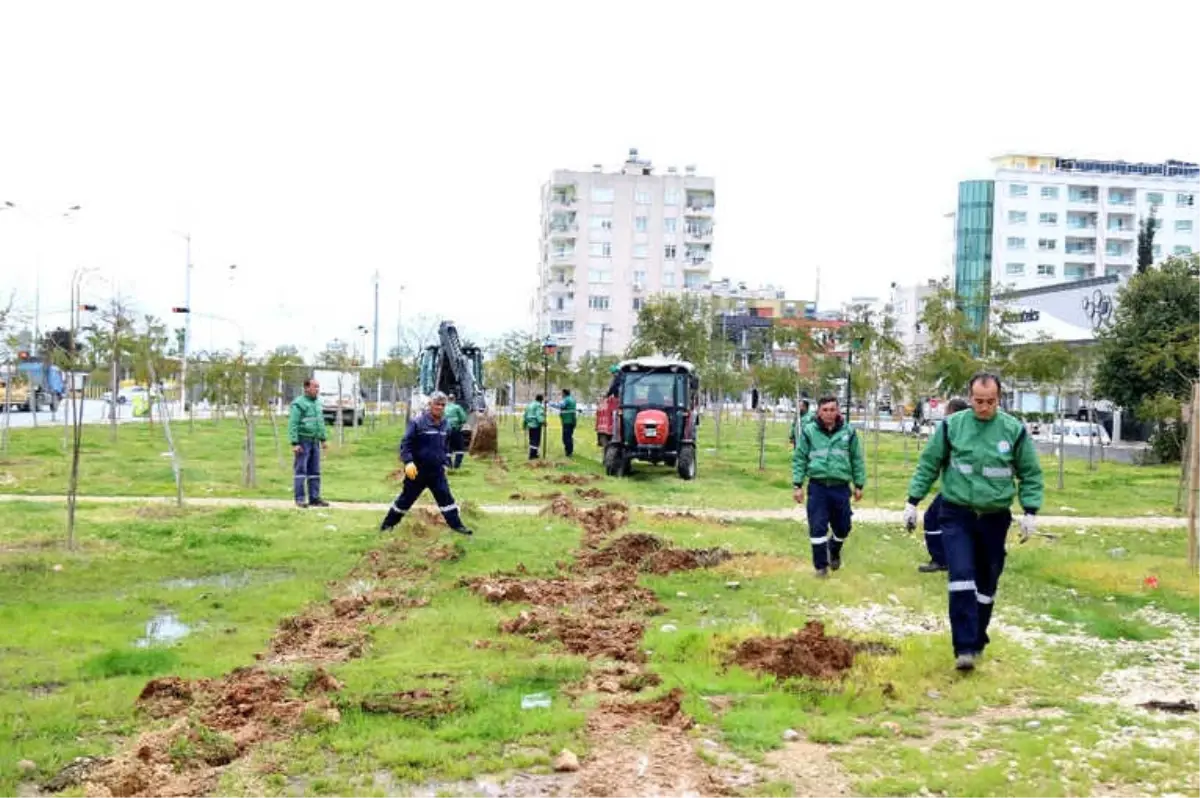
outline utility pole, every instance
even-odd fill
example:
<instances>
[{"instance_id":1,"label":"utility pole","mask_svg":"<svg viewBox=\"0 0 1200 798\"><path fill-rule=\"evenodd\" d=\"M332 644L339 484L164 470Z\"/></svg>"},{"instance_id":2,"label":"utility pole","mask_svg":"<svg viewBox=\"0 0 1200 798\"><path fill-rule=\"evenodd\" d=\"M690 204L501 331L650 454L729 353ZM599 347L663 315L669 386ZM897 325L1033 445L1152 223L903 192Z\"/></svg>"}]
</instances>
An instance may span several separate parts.
<instances>
[{"instance_id":1,"label":"utility pole","mask_svg":"<svg viewBox=\"0 0 1200 798\"><path fill-rule=\"evenodd\" d=\"M185 288L184 308L186 309L184 335L182 346L181 384L180 389L181 394L180 417L187 411L188 376L188 365L191 329L190 297L192 268L191 251L191 237L190 232L183 235L186 243Z\"/></svg>"},{"instance_id":2,"label":"utility pole","mask_svg":"<svg viewBox=\"0 0 1200 798\"><path fill-rule=\"evenodd\" d=\"M373 334L373 365L377 368L379 365L379 273L377 269L374 275L374 311Z\"/></svg>"}]
</instances>

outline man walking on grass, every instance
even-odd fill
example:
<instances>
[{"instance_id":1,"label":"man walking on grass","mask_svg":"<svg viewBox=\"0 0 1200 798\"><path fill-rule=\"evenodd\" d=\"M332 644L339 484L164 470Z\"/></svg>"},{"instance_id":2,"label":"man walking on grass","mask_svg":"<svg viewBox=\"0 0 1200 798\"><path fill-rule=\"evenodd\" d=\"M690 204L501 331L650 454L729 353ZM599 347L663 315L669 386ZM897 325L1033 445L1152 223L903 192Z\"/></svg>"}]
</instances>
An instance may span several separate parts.
<instances>
[{"instance_id":1,"label":"man walking on grass","mask_svg":"<svg viewBox=\"0 0 1200 798\"><path fill-rule=\"evenodd\" d=\"M947 570L947 566L939 518L943 500L940 492L931 503L924 515L923 525L926 547L930 557L930 562L919 565L918 570L923 573L934 573ZM968 403L963 399L956 397L949 401L946 411L946 419L958 412L968 409ZM911 524L906 523L906 529L911 532L915 527L915 518Z\"/></svg>"},{"instance_id":2,"label":"man walking on grass","mask_svg":"<svg viewBox=\"0 0 1200 798\"><path fill-rule=\"evenodd\" d=\"M447 395L437 390L431 395L427 411L410 421L400 446L400 457L404 465L404 480L402 491L390 507L380 527L381 532L389 531L399 523L424 491L430 490L446 523L454 531L468 536L473 533L461 520L459 509L450 491L445 469L449 458L449 425L445 417Z\"/></svg>"},{"instance_id":3,"label":"man walking on grass","mask_svg":"<svg viewBox=\"0 0 1200 798\"><path fill-rule=\"evenodd\" d=\"M560 421L562 425L562 440L565 454L568 458L573 456L574 442L573 438L577 420L577 404L569 389L562 389L563 398L561 402L553 404L560 412Z\"/></svg>"},{"instance_id":4,"label":"man walking on grass","mask_svg":"<svg viewBox=\"0 0 1200 798\"><path fill-rule=\"evenodd\" d=\"M1005 540L1012 521L1011 505L1016 497L1025 513L1020 522L1022 544L1036 531L1036 515L1043 502L1043 477L1035 446L1029 439L1023 423L999 409L1001 383L997 376L981 372L969 381L970 412L958 412L941 422L922 452L908 490L908 502L904 512L905 525L916 526L917 506L940 475L942 480L942 505L938 518L949 574L949 614L957 670L971 671L989 641L987 632L1006 555Z\"/></svg>"},{"instance_id":5,"label":"man walking on grass","mask_svg":"<svg viewBox=\"0 0 1200 798\"><path fill-rule=\"evenodd\" d=\"M461 466L465 452L464 437L462 431L468 416L462 405L457 402L454 394L449 394L445 414L449 427L449 445L452 458L452 470L458 470Z\"/></svg>"},{"instance_id":6,"label":"man walking on grass","mask_svg":"<svg viewBox=\"0 0 1200 798\"><path fill-rule=\"evenodd\" d=\"M294 456L294 499L297 507L329 507L328 503L321 498L321 482L320 473L321 451L326 448L326 431L321 404L319 400L319 384L315 379L309 378L304 381L304 392L292 402L289 413L288 433Z\"/></svg>"},{"instance_id":7,"label":"man walking on grass","mask_svg":"<svg viewBox=\"0 0 1200 798\"><path fill-rule=\"evenodd\" d=\"M545 410L543 404L544 396L537 394L534 401L526 406L521 426L528 431L529 460L535 460L540 456L544 426L546 421Z\"/></svg>"},{"instance_id":8,"label":"man walking on grass","mask_svg":"<svg viewBox=\"0 0 1200 798\"><path fill-rule=\"evenodd\" d=\"M805 504L804 482L809 481L809 492L806 508L814 568L817 577L826 578L830 569L837 571L842 565L841 556L843 545L851 530L851 484L855 501L861 501L866 477L865 461L861 440L841 416L836 397L826 396L819 399L816 423L801 425L793 455L794 498L797 504Z\"/></svg>"}]
</instances>

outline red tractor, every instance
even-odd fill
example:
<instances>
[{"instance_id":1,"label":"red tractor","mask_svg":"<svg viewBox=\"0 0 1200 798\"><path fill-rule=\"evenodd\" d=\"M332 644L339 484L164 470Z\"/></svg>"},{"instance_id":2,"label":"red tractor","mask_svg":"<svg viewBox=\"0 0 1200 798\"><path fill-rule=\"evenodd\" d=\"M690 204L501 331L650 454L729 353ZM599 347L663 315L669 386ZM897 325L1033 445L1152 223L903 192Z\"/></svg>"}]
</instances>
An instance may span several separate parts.
<instances>
[{"instance_id":1,"label":"red tractor","mask_svg":"<svg viewBox=\"0 0 1200 798\"><path fill-rule=\"evenodd\" d=\"M628 475L634 459L676 468L681 479L692 480L696 475L696 429L698 421L699 379L691 363L660 358L640 358L619 363L608 397L598 407L596 422L598 444L604 449L605 472L611 476Z\"/></svg>"}]
</instances>

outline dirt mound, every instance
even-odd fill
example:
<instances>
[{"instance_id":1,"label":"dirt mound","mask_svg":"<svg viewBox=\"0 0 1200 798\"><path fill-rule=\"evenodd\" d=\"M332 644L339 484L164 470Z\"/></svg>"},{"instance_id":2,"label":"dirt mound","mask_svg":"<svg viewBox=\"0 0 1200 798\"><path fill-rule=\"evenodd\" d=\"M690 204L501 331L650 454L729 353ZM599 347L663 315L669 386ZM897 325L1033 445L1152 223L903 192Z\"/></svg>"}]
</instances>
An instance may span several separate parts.
<instances>
[{"instance_id":1,"label":"dirt mound","mask_svg":"<svg viewBox=\"0 0 1200 798\"><path fill-rule=\"evenodd\" d=\"M802 629L785 638L764 637L748 639L739 644L730 661L747 669L770 673L781 679L803 676L822 679L838 677L852 666L856 647L851 641L825 635L824 625L818 621L809 621Z\"/></svg>"},{"instance_id":2,"label":"dirt mound","mask_svg":"<svg viewBox=\"0 0 1200 798\"><path fill-rule=\"evenodd\" d=\"M584 530L584 545L589 548L593 548L599 545L614 532L628 523L629 515L629 506L621 502L609 502L577 513L576 518Z\"/></svg>"},{"instance_id":3,"label":"dirt mound","mask_svg":"<svg viewBox=\"0 0 1200 798\"><path fill-rule=\"evenodd\" d=\"M598 488L586 488L588 489L577 488L574 493L582 499L591 500L597 500L606 498L609 495L604 491Z\"/></svg>"},{"instance_id":4,"label":"dirt mound","mask_svg":"<svg viewBox=\"0 0 1200 798\"><path fill-rule=\"evenodd\" d=\"M275 663L303 660L314 661L343 661L361 656L365 645L365 634L361 620L365 597L349 597L334 600L334 604L344 602L344 606L353 608L340 615L322 608L284 619L279 625L278 630L270 644L269 654L266 658Z\"/></svg>"},{"instance_id":5,"label":"dirt mound","mask_svg":"<svg viewBox=\"0 0 1200 798\"><path fill-rule=\"evenodd\" d=\"M602 705L602 710L614 715L651 721L657 725L686 730L694 726L694 719L683 712L681 706L684 693L680 688L673 688L667 695L655 700L646 702L612 702Z\"/></svg>"},{"instance_id":6,"label":"dirt mound","mask_svg":"<svg viewBox=\"0 0 1200 798\"><path fill-rule=\"evenodd\" d=\"M555 484L572 485L580 486L589 484L601 480L600 476L592 474L564 474L562 475L549 475L544 478L545 480Z\"/></svg>"},{"instance_id":7,"label":"dirt mound","mask_svg":"<svg viewBox=\"0 0 1200 798\"><path fill-rule=\"evenodd\" d=\"M524 635L538 641L559 640L568 651L591 658L602 657L628 662L642 662L646 658L641 649L641 640L645 627L640 621L628 619L563 616L540 610L532 612L523 612L515 618L500 625L501 630L508 633Z\"/></svg>"},{"instance_id":8,"label":"dirt mound","mask_svg":"<svg viewBox=\"0 0 1200 798\"><path fill-rule=\"evenodd\" d=\"M361 701L362 710L369 713L381 713L396 714L409 719L424 719L438 717L457 711L457 704L450 699L450 689L431 690L425 689L410 690L367 697Z\"/></svg>"},{"instance_id":9,"label":"dirt mound","mask_svg":"<svg viewBox=\"0 0 1200 798\"><path fill-rule=\"evenodd\" d=\"M415 579L429 570L428 562L413 555L408 546L408 541L403 538L396 538L385 547L367 552L362 559L349 573L349 578L372 578L378 580L405 579Z\"/></svg>"},{"instance_id":10,"label":"dirt mound","mask_svg":"<svg viewBox=\"0 0 1200 798\"><path fill-rule=\"evenodd\" d=\"M525 462L524 467L533 470L540 470L553 469L558 467L558 465L550 460L542 459L537 459L535 460L529 460Z\"/></svg>"},{"instance_id":11,"label":"dirt mound","mask_svg":"<svg viewBox=\"0 0 1200 798\"><path fill-rule=\"evenodd\" d=\"M658 686L661 682L661 678L657 673L643 671L639 666L622 662L618 662L599 666L584 678L582 682L565 690L569 695L576 696L590 692L617 694L624 692L636 693L648 687Z\"/></svg>"},{"instance_id":12,"label":"dirt mound","mask_svg":"<svg viewBox=\"0 0 1200 798\"><path fill-rule=\"evenodd\" d=\"M498 427L494 417L487 415L480 415L476 417L474 429L472 433L468 453L473 457L495 456L498 451Z\"/></svg>"},{"instance_id":13,"label":"dirt mound","mask_svg":"<svg viewBox=\"0 0 1200 798\"><path fill-rule=\"evenodd\" d=\"M652 535L644 533L631 533L619 537L602 550L582 556L579 561L579 567L586 569L604 568L619 563L634 566L640 565L643 560L667 546L666 542Z\"/></svg>"},{"instance_id":14,"label":"dirt mound","mask_svg":"<svg viewBox=\"0 0 1200 798\"><path fill-rule=\"evenodd\" d=\"M245 737L261 738L271 729L295 724L307 703L303 700L289 697L289 680L284 676L273 674L258 668L238 668L224 678L206 686L206 699L212 703L200 720L210 728L222 731L250 731L242 736L241 742L249 742Z\"/></svg>"},{"instance_id":15,"label":"dirt mound","mask_svg":"<svg viewBox=\"0 0 1200 798\"><path fill-rule=\"evenodd\" d=\"M172 676L152 680L146 684L136 700L137 707L152 717L160 718L178 714L193 703L193 691L190 683L179 677Z\"/></svg>"},{"instance_id":16,"label":"dirt mound","mask_svg":"<svg viewBox=\"0 0 1200 798\"><path fill-rule=\"evenodd\" d=\"M666 549L655 552L645 559L642 564L642 569L654 574L666 574L670 572L712 567L732 559L733 555L728 550L721 548L709 549Z\"/></svg>"},{"instance_id":17,"label":"dirt mound","mask_svg":"<svg viewBox=\"0 0 1200 798\"><path fill-rule=\"evenodd\" d=\"M577 513L575 506L569 499L558 493L548 506L542 510L542 514L546 514L570 520L575 520Z\"/></svg>"},{"instance_id":18,"label":"dirt mound","mask_svg":"<svg viewBox=\"0 0 1200 798\"><path fill-rule=\"evenodd\" d=\"M655 614L663 610L653 592L636 584L636 572L616 570L587 580L555 579L528 579L524 580L502 577L489 577L470 580L466 583L472 590L492 603L523 602L542 607L555 607L570 606L580 612L607 619L635 610Z\"/></svg>"},{"instance_id":19,"label":"dirt mound","mask_svg":"<svg viewBox=\"0 0 1200 798\"><path fill-rule=\"evenodd\" d=\"M318 666L312 674L305 687L304 692L309 695L321 693L331 693L341 691L343 684L322 668Z\"/></svg>"}]
</instances>

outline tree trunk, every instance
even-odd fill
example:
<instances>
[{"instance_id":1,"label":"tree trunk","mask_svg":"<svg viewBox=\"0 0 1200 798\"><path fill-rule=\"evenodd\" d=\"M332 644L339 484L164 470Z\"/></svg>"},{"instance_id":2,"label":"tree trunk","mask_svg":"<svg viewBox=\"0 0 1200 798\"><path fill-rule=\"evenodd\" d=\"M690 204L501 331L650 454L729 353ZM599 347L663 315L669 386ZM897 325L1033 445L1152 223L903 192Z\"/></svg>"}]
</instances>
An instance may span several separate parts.
<instances>
[{"instance_id":1,"label":"tree trunk","mask_svg":"<svg viewBox=\"0 0 1200 798\"><path fill-rule=\"evenodd\" d=\"M766 417L766 412L760 408L758 412L759 418L758 443L759 447L759 460L758 469L760 472L765 471L766 466L765 461L765 451L766 429L767 424Z\"/></svg>"},{"instance_id":2,"label":"tree trunk","mask_svg":"<svg viewBox=\"0 0 1200 798\"><path fill-rule=\"evenodd\" d=\"M341 447L344 445L344 423L343 414L341 405L343 393L343 378L340 372L337 379L338 395L336 406L336 416L335 420L338 446Z\"/></svg>"},{"instance_id":3,"label":"tree trunk","mask_svg":"<svg viewBox=\"0 0 1200 798\"><path fill-rule=\"evenodd\" d=\"M266 407L266 412L271 425L273 437L278 463L281 470L286 469L286 464L283 457L276 416L272 409L269 402Z\"/></svg>"},{"instance_id":4,"label":"tree trunk","mask_svg":"<svg viewBox=\"0 0 1200 798\"><path fill-rule=\"evenodd\" d=\"M111 366L110 388L111 394L110 417L110 441L115 444L117 440L117 420L119 392L119 365L117 359L117 352L116 331L114 326L113 355Z\"/></svg>"},{"instance_id":5,"label":"tree trunk","mask_svg":"<svg viewBox=\"0 0 1200 798\"><path fill-rule=\"evenodd\" d=\"M1057 486L1060 491L1064 489L1065 453L1065 427L1062 404L1062 389L1060 385L1057 393L1056 408L1060 428L1059 445L1059 458Z\"/></svg>"},{"instance_id":6,"label":"tree trunk","mask_svg":"<svg viewBox=\"0 0 1200 798\"><path fill-rule=\"evenodd\" d=\"M877 507L879 503L879 493L880 489L879 476L879 452L880 430L879 392L877 388L874 394L875 408L874 406L875 423L875 427L873 439L873 474L872 478L874 485L874 500Z\"/></svg>"},{"instance_id":7,"label":"tree trunk","mask_svg":"<svg viewBox=\"0 0 1200 798\"><path fill-rule=\"evenodd\" d=\"M8 450L9 434L11 415L11 394L12 386L11 384L15 370L10 363L8 365L5 379L4 412L4 423L2 433L0 436L0 452L7 454Z\"/></svg>"},{"instance_id":8,"label":"tree trunk","mask_svg":"<svg viewBox=\"0 0 1200 798\"><path fill-rule=\"evenodd\" d=\"M79 469L83 427L82 418L81 398L72 390L71 397L73 432L73 441L71 457L71 466L69 474L67 498L68 502L67 535L68 549L74 550L75 546L75 521L79 479Z\"/></svg>"},{"instance_id":9,"label":"tree trunk","mask_svg":"<svg viewBox=\"0 0 1200 798\"><path fill-rule=\"evenodd\" d=\"M176 487L176 502L178 507L183 507L183 490L182 473L178 453L174 444L168 416L166 401L160 405L160 416L171 459L174 479ZM156 384L157 378L152 363L149 367L151 382Z\"/></svg>"}]
</instances>

